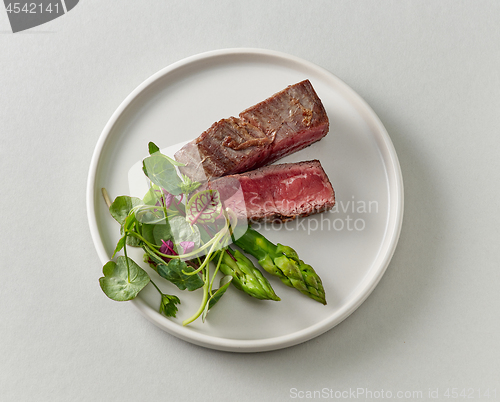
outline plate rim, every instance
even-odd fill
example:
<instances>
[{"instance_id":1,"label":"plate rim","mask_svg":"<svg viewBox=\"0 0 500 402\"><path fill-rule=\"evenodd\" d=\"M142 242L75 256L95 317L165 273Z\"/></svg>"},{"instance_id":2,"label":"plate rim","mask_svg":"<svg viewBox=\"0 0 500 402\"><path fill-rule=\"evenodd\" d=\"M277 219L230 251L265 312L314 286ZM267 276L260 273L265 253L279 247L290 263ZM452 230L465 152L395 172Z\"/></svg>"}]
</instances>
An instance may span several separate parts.
<instances>
[{"instance_id":1,"label":"plate rim","mask_svg":"<svg viewBox=\"0 0 500 402\"><path fill-rule=\"evenodd\" d=\"M262 56L289 62L312 70L330 80L336 81L368 114L382 140L387 152L383 157L385 167L394 173L394 187L389 186L389 203L395 202L395 207L389 206L387 225L384 235L386 240L388 230L392 229L391 237L388 242L386 252L375 275L361 293L354 297L352 301L343 306L337 318L328 318L301 330L277 337L251 340L223 338L193 331L169 320L155 311L140 298L133 299L132 303L146 319L170 334L191 343L212 349L235 352L260 352L280 349L296 345L314 338L337 326L354 312L371 294L383 276L393 256L399 240L403 220L404 204L404 189L402 173L397 154L394 146L386 129L378 116L362 97L336 75L314 63L292 55L274 50L244 47L213 50L186 57L163 68L142 82L125 98L114 112L101 132L92 156L87 179L86 204L88 221L92 239L101 263L105 264L109 259L99 234L95 204L96 178L100 157L106 142L115 124L133 101L156 82L168 74L196 63L210 59L237 55ZM393 227L389 228L391 215L394 214ZM388 241L384 240L382 246Z\"/></svg>"}]
</instances>

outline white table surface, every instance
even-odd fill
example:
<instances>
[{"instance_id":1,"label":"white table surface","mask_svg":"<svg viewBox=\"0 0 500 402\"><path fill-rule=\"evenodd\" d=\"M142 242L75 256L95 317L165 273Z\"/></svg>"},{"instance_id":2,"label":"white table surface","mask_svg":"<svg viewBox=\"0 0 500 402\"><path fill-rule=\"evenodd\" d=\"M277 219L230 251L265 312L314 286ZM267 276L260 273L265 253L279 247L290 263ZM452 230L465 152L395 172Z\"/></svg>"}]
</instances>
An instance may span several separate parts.
<instances>
[{"instance_id":1,"label":"white table surface","mask_svg":"<svg viewBox=\"0 0 500 402\"><path fill-rule=\"evenodd\" d=\"M322 391L320 400L344 393L344 399L366 399L360 392L382 393L419 392L405 400L430 400L429 389L442 400L451 400L454 391L478 398L478 389L500 399L500 246L499 184L500 180L500 3L496 1L265 1L241 2L84 0L64 17L21 33L11 34L6 13L0 8L0 154L2 223L0 233L0 401L199 401L281 401L307 398L307 391ZM94 248L87 223L85 196L88 169L95 144L106 122L123 99L147 77L175 61L204 51L236 47L256 47L281 51L312 61L339 76L370 104L386 126L399 156L405 184L405 217L399 245L385 276L365 303L343 323L318 338L291 348L268 353L236 354L205 349L180 340L151 325L132 305L107 300L97 284L102 268Z\"/></svg>"}]
</instances>

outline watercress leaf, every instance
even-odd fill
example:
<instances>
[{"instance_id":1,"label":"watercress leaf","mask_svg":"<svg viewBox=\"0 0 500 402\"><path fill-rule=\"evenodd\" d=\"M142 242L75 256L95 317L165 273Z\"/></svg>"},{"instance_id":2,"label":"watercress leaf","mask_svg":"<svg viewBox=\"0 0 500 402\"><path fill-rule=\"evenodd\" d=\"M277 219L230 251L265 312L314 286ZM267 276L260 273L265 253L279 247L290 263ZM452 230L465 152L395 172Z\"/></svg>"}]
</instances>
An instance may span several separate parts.
<instances>
[{"instance_id":1,"label":"watercress leaf","mask_svg":"<svg viewBox=\"0 0 500 402\"><path fill-rule=\"evenodd\" d=\"M125 245L126 240L127 236L122 236L119 240L113 254L111 258L115 258L114 257L120 250L122 250Z\"/></svg>"},{"instance_id":2,"label":"watercress leaf","mask_svg":"<svg viewBox=\"0 0 500 402\"><path fill-rule=\"evenodd\" d=\"M167 241L168 240L172 238L172 235L170 221L164 221L163 224L158 224L154 225L153 230L153 232L154 244L158 245L162 244L161 240Z\"/></svg>"},{"instance_id":3,"label":"watercress leaf","mask_svg":"<svg viewBox=\"0 0 500 402\"><path fill-rule=\"evenodd\" d=\"M173 259L167 264L163 263L158 265L157 267L159 275L168 280L174 284L181 290L186 290L192 291L197 289L203 286L204 282L197 274L187 275L183 272L192 272L194 271L192 267L188 266L185 262L178 259Z\"/></svg>"},{"instance_id":4,"label":"watercress leaf","mask_svg":"<svg viewBox=\"0 0 500 402\"><path fill-rule=\"evenodd\" d=\"M153 142L149 142L148 146L149 154L151 155L155 153L160 151L159 147L155 144Z\"/></svg>"},{"instance_id":5,"label":"watercress leaf","mask_svg":"<svg viewBox=\"0 0 500 402\"><path fill-rule=\"evenodd\" d=\"M152 244L155 244L155 240L154 238L153 231L155 227L155 225L151 224L142 224L141 227L141 234L143 238L147 241Z\"/></svg>"},{"instance_id":6,"label":"watercress leaf","mask_svg":"<svg viewBox=\"0 0 500 402\"><path fill-rule=\"evenodd\" d=\"M220 299L226 291L233 279L233 277L229 275L226 275L221 279L219 287L213 294L206 305L204 310L202 314L202 321L204 322L209 309L211 309Z\"/></svg>"},{"instance_id":7,"label":"watercress leaf","mask_svg":"<svg viewBox=\"0 0 500 402\"><path fill-rule=\"evenodd\" d=\"M161 299L160 309L159 310L161 314L163 314L168 317L175 317L178 310L176 304L180 304L180 300L177 296L173 295L162 294Z\"/></svg>"},{"instance_id":8,"label":"watercress leaf","mask_svg":"<svg viewBox=\"0 0 500 402\"><path fill-rule=\"evenodd\" d=\"M133 236L127 236L126 240L126 244L129 246L136 247L140 247L142 241L139 239Z\"/></svg>"},{"instance_id":9,"label":"watercress leaf","mask_svg":"<svg viewBox=\"0 0 500 402\"><path fill-rule=\"evenodd\" d=\"M198 226L193 226L188 223L184 217L180 216L176 216L168 220L170 226L171 238L176 245L182 242L194 242L195 247L199 247L200 243L200 232ZM182 249L177 248L177 252L180 254L182 253Z\"/></svg>"},{"instance_id":10,"label":"watercress leaf","mask_svg":"<svg viewBox=\"0 0 500 402\"><path fill-rule=\"evenodd\" d=\"M101 288L106 295L111 299L117 301L125 301L134 299L141 290L149 283L150 279L147 273L131 259L123 256L117 258L116 262L110 261L104 265L103 270L104 277L99 278ZM130 272L130 282L128 274L127 262Z\"/></svg>"},{"instance_id":11,"label":"watercress leaf","mask_svg":"<svg viewBox=\"0 0 500 402\"><path fill-rule=\"evenodd\" d=\"M180 186L182 181L178 175L174 165L170 159L158 152L143 160L143 170L145 174L153 183L169 192L170 194L178 195L182 193Z\"/></svg>"},{"instance_id":12,"label":"watercress leaf","mask_svg":"<svg viewBox=\"0 0 500 402\"><path fill-rule=\"evenodd\" d=\"M133 208L143 203L139 198L126 196L118 196L114 201L109 208L109 211L113 218L121 225L123 225L132 208Z\"/></svg>"},{"instance_id":13,"label":"watercress leaf","mask_svg":"<svg viewBox=\"0 0 500 402\"><path fill-rule=\"evenodd\" d=\"M191 224L200 223L213 223L222 211L222 206L219 192L216 190L203 190L193 195L189 200L186 207L186 218Z\"/></svg>"},{"instance_id":14,"label":"watercress leaf","mask_svg":"<svg viewBox=\"0 0 500 402\"><path fill-rule=\"evenodd\" d=\"M157 191L156 186L153 185L148 191L143 198L143 202L145 205L149 205L153 206L156 205L157 201L158 201L157 196L155 193Z\"/></svg>"},{"instance_id":15,"label":"watercress leaf","mask_svg":"<svg viewBox=\"0 0 500 402\"><path fill-rule=\"evenodd\" d=\"M160 150L158 146L152 142L149 142L148 147L148 148L150 155L156 154L157 153L161 155L172 163L173 165L178 166L185 166L185 164L177 161L176 160L169 157L167 155L161 154Z\"/></svg>"}]
</instances>

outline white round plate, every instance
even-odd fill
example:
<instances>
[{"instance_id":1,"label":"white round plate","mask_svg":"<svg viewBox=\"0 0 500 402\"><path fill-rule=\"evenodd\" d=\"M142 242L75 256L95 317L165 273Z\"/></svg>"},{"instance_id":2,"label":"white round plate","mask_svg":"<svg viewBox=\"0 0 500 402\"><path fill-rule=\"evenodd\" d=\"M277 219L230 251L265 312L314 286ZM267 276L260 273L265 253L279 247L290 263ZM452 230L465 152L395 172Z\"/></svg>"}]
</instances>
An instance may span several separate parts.
<instances>
[{"instance_id":1,"label":"white round plate","mask_svg":"<svg viewBox=\"0 0 500 402\"><path fill-rule=\"evenodd\" d=\"M180 323L196 311L201 300L200 291L182 292L150 270L151 276L165 293L176 294L181 300L177 319L171 319L158 314L159 296L151 284L132 302L144 316L165 331L189 342L214 349L242 352L267 351L291 346L318 336L338 324L352 313L369 295L382 277L394 252L399 236L403 214L403 188L401 172L396 153L387 132L374 112L352 89L331 73L307 61L274 51L255 49L228 49L200 54L177 62L150 77L128 96L112 116L100 136L90 166L87 193L88 218L93 239L103 265L108 261L119 238L119 225L110 217L100 190L105 187L112 198L119 195L143 195L130 193L135 183L129 182L129 170L148 154L148 142L153 141L162 149L193 139L221 118L232 116L290 85L308 78L323 102L330 120L330 133L320 141L278 162L319 159L330 179L336 192L337 207L332 211L291 222L284 226L258 228L272 241L292 246L304 261L312 265L323 280L328 304L324 306L281 283L279 279L266 275L282 300L278 302L255 300L231 286L218 304L208 315L205 324L200 319L185 327ZM142 252L134 250L135 254L129 255L138 263L142 262ZM96 266L96 287L99 273Z\"/></svg>"}]
</instances>

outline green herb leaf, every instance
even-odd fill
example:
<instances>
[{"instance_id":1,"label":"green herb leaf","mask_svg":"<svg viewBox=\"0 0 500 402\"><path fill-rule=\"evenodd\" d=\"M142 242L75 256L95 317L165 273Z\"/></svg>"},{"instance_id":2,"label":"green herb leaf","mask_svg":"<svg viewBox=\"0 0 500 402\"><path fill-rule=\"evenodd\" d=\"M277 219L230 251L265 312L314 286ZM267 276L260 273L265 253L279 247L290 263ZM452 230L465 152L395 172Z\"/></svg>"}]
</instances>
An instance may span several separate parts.
<instances>
[{"instance_id":1,"label":"green herb leaf","mask_svg":"<svg viewBox=\"0 0 500 402\"><path fill-rule=\"evenodd\" d=\"M145 195L143 199L144 204L154 206L160 199L161 189L157 186L153 184L152 183L151 187Z\"/></svg>"},{"instance_id":2,"label":"green herb leaf","mask_svg":"<svg viewBox=\"0 0 500 402\"><path fill-rule=\"evenodd\" d=\"M137 220L134 211L133 213L132 210L126 218L124 223L123 224L123 229L125 232L131 230L136 222L137 222Z\"/></svg>"},{"instance_id":3,"label":"green herb leaf","mask_svg":"<svg viewBox=\"0 0 500 402\"><path fill-rule=\"evenodd\" d=\"M192 272L195 270L186 264L187 263L178 259L173 259L166 265L164 261L163 263L158 265L157 267L159 275L168 280L177 286L181 291L186 289L190 291L195 290L203 286L204 282L197 274L191 275L187 275L183 272Z\"/></svg>"},{"instance_id":4,"label":"green herb leaf","mask_svg":"<svg viewBox=\"0 0 500 402\"><path fill-rule=\"evenodd\" d=\"M183 181L184 181L181 185L181 189L184 194L188 195L201 185L201 183L193 181L187 176L183 174Z\"/></svg>"},{"instance_id":5,"label":"green herb leaf","mask_svg":"<svg viewBox=\"0 0 500 402\"><path fill-rule=\"evenodd\" d=\"M142 202L139 198L126 196L118 196L114 201L109 208L109 211L113 218L121 225L123 225L132 208L142 204Z\"/></svg>"},{"instance_id":6,"label":"green herb leaf","mask_svg":"<svg viewBox=\"0 0 500 402\"><path fill-rule=\"evenodd\" d=\"M145 174L151 181L153 183L174 195L179 195L183 192L180 187L183 183L177 173L175 166L184 166L184 164L180 163L169 157L158 152L156 152L143 160L143 170ZM153 143L153 148L156 147Z\"/></svg>"},{"instance_id":7,"label":"green herb leaf","mask_svg":"<svg viewBox=\"0 0 500 402\"><path fill-rule=\"evenodd\" d=\"M149 283L150 279L147 273L132 260L123 256L117 258L116 264L113 260L104 265L103 270L104 277L99 278L100 285L104 293L111 299L117 301L125 301L134 299L141 290ZM130 282L128 279L128 275L127 262L130 272Z\"/></svg>"},{"instance_id":8,"label":"green herb leaf","mask_svg":"<svg viewBox=\"0 0 500 402\"><path fill-rule=\"evenodd\" d=\"M149 224L142 224L140 227L142 237L147 241L152 244L156 244L155 241L154 234L153 236L153 231L155 227L155 225Z\"/></svg>"},{"instance_id":9,"label":"green herb leaf","mask_svg":"<svg viewBox=\"0 0 500 402\"><path fill-rule=\"evenodd\" d=\"M161 297L161 302L159 312L164 315L168 317L175 317L178 310L176 304L180 304L180 300L177 296L173 295L162 294Z\"/></svg>"},{"instance_id":10,"label":"green herb leaf","mask_svg":"<svg viewBox=\"0 0 500 402\"><path fill-rule=\"evenodd\" d=\"M160 153L156 153L148 157L143 160L143 170L145 174L153 183L162 188L175 195L178 195L182 193L180 186L182 182L178 175L174 166L169 159Z\"/></svg>"},{"instance_id":11,"label":"green herb leaf","mask_svg":"<svg viewBox=\"0 0 500 402\"><path fill-rule=\"evenodd\" d=\"M172 218L168 221L170 226L171 240L177 245L182 242L193 242L195 248L199 247L200 243L200 232L198 226L192 226L187 222L185 218L181 216L177 216ZM183 253L182 249L178 249L177 251L180 255ZM165 241L168 240L164 238Z\"/></svg>"},{"instance_id":12,"label":"green herb leaf","mask_svg":"<svg viewBox=\"0 0 500 402\"><path fill-rule=\"evenodd\" d=\"M196 223L212 223L220 214L222 210L222 205L220 199L220 193L216 190L205 190L197 193L190 198L186 207L186 219L193 225Z\"/></svg>"},{"instance_id":13,"label":"green herb leaf","mask_svg":"<svg viewBox=\"0 0 500 402\"><path fill-rule=\"evenodd\" d=\"M155 153L160 151L159 147L155 144L153 142L149 142L148 146L149 154L152 155Z\"/></svg>"},{"instance_id":14,"label":"green herb leaf","mask_svg":"<svg viewBox=\"0 0 500 402\"><path fill-rule=\"evenodd\" d=\"M202 321L204 322L207 314L210 309L217 303L226 291L231 283L233 279L233 277L229 275L226 275L221 279L219 287L211 297L206 305L202 315Z\"/></svg>"},{"instance_id":15,"label":"green herb leaf","mask_svg":"<svg viewBox=\"0 0 500 402\"><path fill-rule=\"evenodd\" d=\"M112 256L112 259L125 245L127 236L123 235L119 240Z\"/></svg>"},{"instance_id":16,"label":"green herb leaf","mask_svg":"<svg viewBox=\"0 0 500 402\"><path fill-rule=\"evenodd\" d=\"M133 247L140 247L142 242L141 240L133 236L128 235L126 239L126 244Z\"/></svg>"},{"instance_id":17,"label":"green herb leaf","mask_svg":"<svg viewBox=\"0 0 500 402\"><path fill-rule=\"evenodd\" d=\"M177 166L185 166L185 164L177 161L176 160L169 157L168 156L161 153L159 147L155 144L153 142L149 142L148 147L148 148L150 155L157 154L162 156L168 160L172 165Z\"/></svg>"},{"instance_id":18,"label":"green herb leaf","mask_svg":"<svg viewBox=\"0 0 500 402\"><path fill-rule=\"evenodd\" d=\"M172 239L172 235L170 221L166 221L162 224L158 224L154 225L153 230L154 245L155 244L161 246L162 243L161 240L168 241L166 240Z\"/></svg>"}]
</instances>

